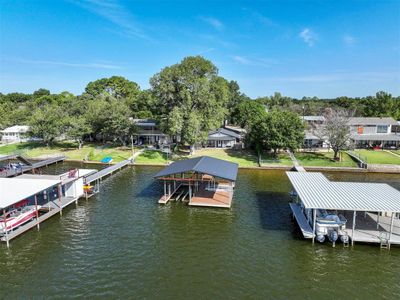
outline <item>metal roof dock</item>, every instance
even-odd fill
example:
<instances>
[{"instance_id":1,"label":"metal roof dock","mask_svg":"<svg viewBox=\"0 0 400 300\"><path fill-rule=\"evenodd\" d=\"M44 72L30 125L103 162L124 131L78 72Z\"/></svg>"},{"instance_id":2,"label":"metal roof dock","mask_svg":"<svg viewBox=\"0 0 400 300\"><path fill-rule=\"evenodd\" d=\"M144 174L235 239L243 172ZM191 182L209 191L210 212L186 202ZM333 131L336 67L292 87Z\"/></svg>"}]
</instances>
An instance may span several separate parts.
<instances>
[{"instance_id":1,"label":"metal roof dock","mask_svg":"<svg viewBox=\"0 0 400 300\"><path fill-rule=\"evenodd\" d=\"M349 219L345 231L351 239L352 245L357 241L371 243L380 243L382 248L390 248L390 244L400 244L400 221L398 216L400 212L400 191L385 183L349 182L337 182L328 180L322 173L304 172L289 172L286 173L295 191L298 203L295 210L291 207L296 218L304 216L313 227L310 236L308 227L299 225L303 231L307 231L307 237L311 237L313 240L317 233L315 228L316 224L317 214L323 211L331 211L333 215L341 215ZM357 212L362 213L357 215Z\"/></svg>"},{"instance_id":2,"label":"metal roof dock","mask_svg":"<svg viewBox=\"0 0 400 300\"><path fill-rule=\"evenodd\" d=\"M238 164L206 156L200 157L174 162L156 174L154 177L164 181L164 195L160 198L159 203L164 204L171 200L187 202L191 206L202 206L230 208L232 200L235 183L238 171Z\"/></svg>"}]
</instances>

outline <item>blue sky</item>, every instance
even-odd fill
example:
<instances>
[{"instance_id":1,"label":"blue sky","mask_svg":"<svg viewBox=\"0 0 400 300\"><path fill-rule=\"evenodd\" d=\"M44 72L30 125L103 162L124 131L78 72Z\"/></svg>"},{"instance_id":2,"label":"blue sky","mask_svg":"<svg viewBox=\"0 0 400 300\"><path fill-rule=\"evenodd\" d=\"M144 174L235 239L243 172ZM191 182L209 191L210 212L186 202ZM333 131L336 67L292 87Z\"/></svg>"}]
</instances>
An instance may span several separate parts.
<instances>
[{"instance_id":1,"label":"blue sky","mask_svg":"<svg viewBox=\"0 0 400 300\"><path fill-rule=\"evenodd\" d=\"M384 90L400 96L400 1L340 1L188 1L58 0L1 0L0 13L0 91L4 93L16 91L31 92L41 87L49 89L53 92L70 91L79 95L89 81L114 75L121 75L137 83L144 89L149 87L149 78L166 66L179 62L184 56L201 55L213 61L224 78L238 81L243 92L252 97L271 95L275 90L292 97L313 96L324 97L372 95L379 90Z\"/></svg>"}]
</instances>

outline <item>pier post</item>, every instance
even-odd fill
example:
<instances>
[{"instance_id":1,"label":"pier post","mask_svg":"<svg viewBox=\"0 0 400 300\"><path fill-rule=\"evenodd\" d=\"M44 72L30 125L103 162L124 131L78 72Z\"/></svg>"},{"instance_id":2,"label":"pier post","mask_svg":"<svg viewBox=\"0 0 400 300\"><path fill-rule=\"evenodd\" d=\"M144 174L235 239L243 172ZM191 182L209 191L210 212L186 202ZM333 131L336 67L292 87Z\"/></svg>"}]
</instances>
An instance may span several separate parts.
<instances>
[{"instance_id":1,"label":"pier post","mask_svg":"<svg viewBox=\"0 0 400 300\"><path fill-rule=\"evenodd\" d=\"M312 244L316 243L315 242L316 230L316 209L313 209L313 231Z\"/></svg>"},{"instance_id":2,"label":"pier post","mask_svg":"<svg viewBox=\"0 0 400 300\"><path fill-rule=\"evenodd\" d=\"M5 236L7 247L8 249L9 247L9 241L7 227L6 216L6 212L4 208L3 210L3 216L4 224Z\"/></svg>"},{"instance_id":3,"label":"pier post","mask_svg":"<svg viewBox=\"0 0 400 300\"><path fill-rule=\"evenodd\" d=\"M380 212L378 212L377 215L377 229L379 229L379 222L380 216Z\"/></svg>"},{"instance_id":4,"label":"pier post","mask_svg":"<svg viewBox=\"0 0 400 300\"><path fill-rule=\"evenodd\" d=\"M60 214L62 217L62 201L61 199L62 195L61 186L59 183L58 188L58 194L59 204Z\"/></svg>"},{"instance_id":5,"label":"pier post","mask_svg":"<svg viewBox=\"0 0 400 300\"><path fill-rule=\"evenodd\" d=\"M355 229L356 217L356 211L354 211L353 214L353 218L352 231L352 235L351 239L352 240L351 242L353 248L355 242L354 241L354 233Z\"/></svg>"},{"instance_id":6,"label":"pier post","mask_svg":"<svg viewBox=\"0 0 400 300\"><path fill-rule=\"evenodd\" d=\"M36 217L37 227L38 231L40 229L39 218L38 220L39 216L37 204L37 197L36 193L34 197L35 203Z\"/></svg>"},{"instance_id":7,"label":"pier post","mask_svg":"<svg viewBox=\"0 0 400 300\"><path fill-rule=\"evenodd\" d=\"M389 239L388 243L388 247L390 250L391 238L393 229L394 217L395 213L393 211L392 213L390 226Z\"/></svg>"}]
</instances>

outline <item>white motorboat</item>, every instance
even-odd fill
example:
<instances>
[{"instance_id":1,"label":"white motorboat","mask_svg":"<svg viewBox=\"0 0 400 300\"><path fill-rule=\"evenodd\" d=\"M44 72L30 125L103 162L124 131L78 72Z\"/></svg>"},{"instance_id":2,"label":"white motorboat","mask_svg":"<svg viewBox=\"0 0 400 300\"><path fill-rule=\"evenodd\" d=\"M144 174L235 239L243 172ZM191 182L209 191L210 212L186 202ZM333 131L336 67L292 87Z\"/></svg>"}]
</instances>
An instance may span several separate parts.
<instances>
[{"instance_id":1,"label":"white motorboat","mask_svg":"<svg viewBox=\"0 0 400 300\"><path fill-rule=\"evenodd\" d=\"M17 228L22 225L34 219L37 213L35 205L29 205L14 209L9 211L4 215L0 215L0 234L4 234L4 233ZM37 205L38 210L41 206Z\"/></svg>"}]
</instances>

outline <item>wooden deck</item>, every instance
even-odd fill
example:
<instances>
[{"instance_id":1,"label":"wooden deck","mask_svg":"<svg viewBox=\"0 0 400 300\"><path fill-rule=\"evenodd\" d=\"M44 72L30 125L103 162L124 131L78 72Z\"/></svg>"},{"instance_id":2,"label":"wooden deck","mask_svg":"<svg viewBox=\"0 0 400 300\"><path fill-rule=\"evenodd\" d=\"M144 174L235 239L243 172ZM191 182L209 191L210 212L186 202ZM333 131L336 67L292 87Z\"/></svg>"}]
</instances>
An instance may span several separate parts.
<instances>
[{"instance_id":1,"label":"wooden deck","mask_svg":"<svg viewBox=\"0 0 400 300\"><path fill-rule=\"evenodd\" d=\"M225 190L210 191L206 190L204 187L197 190L189 203L190 206L202 206L213 207L230 208L231 206L233 195L233 191L223 191Z\"/></svg>"},{"instance_id":2,"label":"wooden deck","mask_svg":"<svg viewBox=\"0 0 400 300\"><path fill-rule=\"evenodd\" d=\"M354 242L373 243L381 243L383 239L389 239L389 235L391 218L386 216L379 216L379 227L377 223L378 215L375 213L371 213L357 212L356 223L354 234ZM393 231L389 243L394 244L400 245L400 220L395 218L393 224ZM353 212L347 212L344 214L347 219L346 229L350 238L352 237L353 233L352 226L353 216Z\"/></svg>"},{"instance_id":3,"label":"wooden deck","mask_svg":"<svg viewBox=\"0 0 400 300\"><path fill-rule=\"evenodd\" d=\"M181 186L181 184L178 184L178 185L174 191L172 191L172 193L168 195L169 194L165 195L164 195L159 199L158 203L160 204L164 204L169 203L167 202L171 199Z\"/></svg>"},{"instance_id":4,"label":"wooden deck","mask_svg":"<svg viewBox=\"0 0 400 300\"><path fill-rule=\"evenodd\" d=\"M304 238L313 238L314 234L312 229L302 211L299 205L295 203L289 203L291 209L293 213L293 215L297 222L302 233Z\"/></svg>"}]
</instances>

